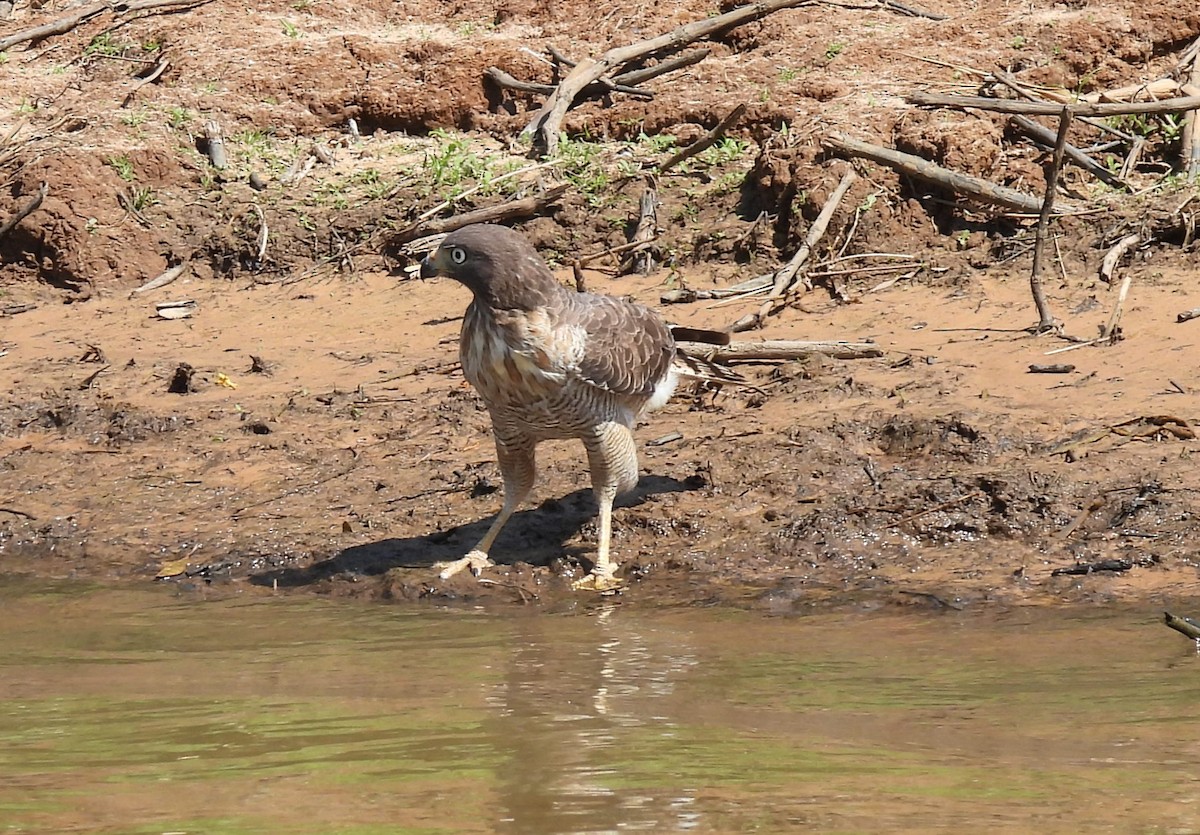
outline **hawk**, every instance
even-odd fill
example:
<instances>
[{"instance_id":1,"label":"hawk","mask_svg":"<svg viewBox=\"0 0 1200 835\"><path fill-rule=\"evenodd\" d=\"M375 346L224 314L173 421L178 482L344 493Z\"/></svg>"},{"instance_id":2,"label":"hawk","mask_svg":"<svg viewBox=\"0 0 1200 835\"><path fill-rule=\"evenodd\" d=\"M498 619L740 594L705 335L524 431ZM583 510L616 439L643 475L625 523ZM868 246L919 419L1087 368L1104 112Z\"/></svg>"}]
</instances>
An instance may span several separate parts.
<instances>
[{"instance_id":1,"label":"hawk","mask_svg":"<svg viewBox=\"0 0 1200 835\"><path fill-rule=\"evenodd\" d=\"M638 479L637 453L632 433L637 417L666 403L681 378L739 381L738 375L678 352L669 327L650 308L612 296L576 292L560 284L524 236L503 226L476 223L453 232L421 262L421 278L440 275L454 279L472 291L473 298L465 313L460 340L460 357L464 376L478 392L491 415L496 452L504 486L503 506L480 542L466 556L443 567L443 580L469 566L475 574L492 564L488 553L504 525L529 494L535 479L535 447L543 440L580 438L586 450L593 489L599 508L599 539L593 569L576 587L603 590L619 585L610 551L613 501L618 494L634 487Z\"/></svg>"}]
</instances>

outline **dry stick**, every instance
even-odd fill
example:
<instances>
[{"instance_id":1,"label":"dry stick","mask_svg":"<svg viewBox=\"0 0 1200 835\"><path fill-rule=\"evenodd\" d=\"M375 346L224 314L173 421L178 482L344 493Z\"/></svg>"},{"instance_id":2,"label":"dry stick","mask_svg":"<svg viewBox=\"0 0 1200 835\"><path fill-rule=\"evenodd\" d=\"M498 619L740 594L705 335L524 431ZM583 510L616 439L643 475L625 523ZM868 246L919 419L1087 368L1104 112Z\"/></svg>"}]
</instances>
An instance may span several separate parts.
<instances>
[{"instance_id":1,"label":"dry stick","mask_svg":"<svg viewBox=\"0 0 1200 835\"><path fill-rule=\"evenodd\" d=\"M557 149L558 139L565 114L583 89L617 67L662 50L678 48L697 40L760 18L782 9L812 4L815 0L762 0L713 17L683 25L667 33L629 45L608 50L597 59L586 58L574 67L544 104L522 134L533 135L534 150L553 157Z\"/></svg>"},{"instance_id":2,"label":"dry stick","mask_svg":"<svg viewBox=\"0 0 1200 835\"><path fill-rule=\"evenodd\" d=\"M252 208L257 216L259 223L259 232L257 238L257 247L255 264L261 267L265 256L268 242L268 226L262 209L256 204L252 204Z\"/></svg>"},{"instance_id":3,"label":"dry stick","mask_svg":"<svg viewBox=\"0 0 1200 835\"><path fill-rule=\"evenodd\" d=\"M550 95L557 89L555 85L536 82L524 82L498 68L493 66L484 71L484 76L500 87L533 94ZM580 96L595 96L604 95L610 92L618 92L644 100L652 100L654 96L652 92L627 85L619 84L615 82L611 84L595 83L587 86L580 92Z\"/></svg>"},{"instance_id":4,"label":"dry stick","mask_svg":"<svg viewBox=\"0 0 1200 835\"><path fill-rule=\"evenodd\" d=\"M883 351L875 343L867 342L861 343L833 341L763 340L759 341L736 341L724 346L716 346L704 343L684 341L677 342L677 346L686 353L714 361L743 360L793 360L817 353L837 359L877 358L883 356Z\"/></svg>"},{"instance_id":5,"label":"dry stick","mask_svg":"<svg viewBox=\"0 0 1200 835\"><path fill-rule=\"evenodd\" d=\"M1059 115L1064 105L1047 102L1022 102L1006 99L924 93L912 93L904 99L910 104L925 107L971 108L1000 113L1035 115ZM1156 102L1128 103L1080 103L1067 105L1073 116L1104 116L1177 113L1200 108L1200 95L1160 100Z\"/></svg>"},{"instance_id":6,"label":"dry stick","mask_svg":"<svg viewBox=\"0 0 1200 835\"><path fill-rule=\"evenodd\" d=\"M997 70L990 73L991 77L1029 101L1042 101L1033 92L1010 73L1002 70ZM1083 117L1077 117L1080 121L1093 127L1100 131L1117 137L1126 142L1130 142L1134 139L1130 134L1113 127L1102 120ZM1055 99L1063 104L1070 104L1069 100L1062 99ZM1047 94L1049 98L1056 98L1052 94Z\"/></svg>"},{"instance_id":7,"label":"dry stick","mask_svg":"<svg viewBox=\"0 0 1200 835\"><path fill-rule=\"evenodd\" d=\"M155 81L163 74L170 65L169 59L165 55L160 57L149 74L139 79L129 91L122 102L121 107L127 107L134 99L137 93L142 87Z\"/></svg>"},{"instance_id":8,"label":"dry stick","mask_svg":"<svg viewBox=\"0 0 1200 835\"><path fill-rule=\"evenodd\" d=\"M1115 175L1073 145L1069 143L1064 146L1065 155L1080 167L1107 184L1117 188L1129 189L1128 183ZM1040 143L1050 148L1055 148L1056 134L1038 123L1018 114L1010 116L1011 121L1027 134Z\"/></svg>"},{"instance_id":9,"label":"dry stick","mask_svg":"<svg viewBox=\"0 0 1200 835\"><path fill-rule=\"evenodd\" d=\"M203 5L213 1L211 0L130 0L130 2L122 2L114 5L112 10L123 15L142 11L155 10L170 11L177 8L187 11L190 7Z\"/></svg>"},{"instance_id":10,"label":"dry stick","mask_svg":"<svg viewBox=\"0 0 1200 835\"><path fill-rule=\"evenodd\" d=\"M73 29L82 23L110 9L109 2L98 2L78 9L72 13L49 23L24 29L14 33L0 40L0 52L6 51L14 46L31 41L38 41L51 36L65 33Z\"/></svg>"},{"instance_id":11,"label":"dry stick","mask_svg":"<svg viewBox=\"0 0 1200 835\"><path fill-rule=\"evenodd\" d=\"M1111 285L1113 280L1113 274L1120 259L1129 249L1141 242L1139 234L1132 234L1123 238L1114 245L1104 257L1100 270L1100 278L1107 284Z\"/></svg>"},{"instance_id":12,"label":"dry stick","mask_svg":"<svg viewBox=\"0 0 1200 835\"><path fill-rule=\"evenodd\" d=\"M911 16L924 18L937 21L949 20L949 16L942 14L928 11L903 3L898 0L881 0L881 5Z\"/></svg>"},{"instance_id":13,"label":"dry stick","mask_svg":"<svg viewBox=\"0 0 1200 835\"><path fill-rule=\"evenodd\" d=\"M744 114L746 110L746 103L739 104L710 131L704 136L687 147L679 151L657 166L658 173L663 173L686 160L704 151L718 142L725 134Z\"/></svg>"},{"instance_id":14,"label":"dry stick","mask_svg":"<svg viewBox=\"0 0 1200 835\"><path fill-rule=\"evenodd\" d=\"M1189 638L1200 643L1200 624L1189 618L1176 616L1169 612L1164 612L1164 621L1165 625L1179 632Z\"/></svg>"},{"instance_id":15,"label":"dry stick","mask_svg":"<svg viewBox=\"0 0 1200 835\"><path fill-rule=\"evenodd\" d=\"M450 232L473 223L487 223L528 217L536 214L562 196L569 189L569 184L561 184L551 188L540 194L485 207L451 217L412 224L391 237L389 244L394 247L424 237Z\"/></svg>"},{"instance_id":16,"label":"dry stick","mask_svg":"<svg viewBox=\"0 0 1200 835\"><path fill-rule=\"evenodd\" d=\"M823 144L847 156L867 158L890 167L903 174L934 183L953 192L966 194L983 202L998 205L1017 212L1033 214L1040 210L1041 201L1030 195L971 176L948 170L920 157L896 151L854 139L839 133L833 133L826 138Z\"/></svg>"},{"instance_id":17,"label":"dry stick","mask_svg":"<svg viewBox=\"0 0 1200 835\"><path fill-rule=\"evenodd\" d=\"M582 256L575 260L581 265L613 255L623 253L641 246L642 242L636 241L632 241L589 255ZM652 237L651 241L655 240Z\"/></svg>"},{"instance_id":18,"label":"dry stick","mask_svg":"<svg viewBox=\"0 0 1200 835\"><path fill-rule=\"evenodd\" d=\"M747 315L732 325L731 330L738 332L762 325L766 318L782 306L781 301L795 284L797 275L811 253L812 249L824 235L833 216L849 189L857 179L856 173L851 168L844 175L836 188L829 197L809 231L802 245L785 266L775 273L771 291L756 313Z\"/></svg>"},{"instance_id":19,"label":"dry stick","mask_svg":"<svg viewBox=\"0 0 1200 835\"><path fill-rule=\"evenodd\" d=\"M639 219L630 243L635 245L626 261L623 271L631 268L642 275L651 275L656 267L654 253L650 245L657 236L657 215L658 197L652 178L648 178L648 182L639 202Z\"/></svg>"},{"instance_id":20,"label":"dry stick","mask_svg":"<svg viewBox=\"0 0 1200 835\"><path fill-rule=\"evenodd\" d=\"M168 285L180 277L186 270L189 262L185 261L167 270L155 278L140 286L132 290L128 296L131 298L136 295L151 291Z\"/></svg>"},{"instance_id":21,"label":"dry stick","mask_svg":"<svg viewBox=\"0 0 1200 835\"><path fill-rule=\"evenodd\" d=\"M48 193L48 184L44 180L40 185L37 193L27 205L20 209L10 219L0 226L0 238L2 238L14 228L26 217L37 209L41 204Z\"/></svg>"},{"instance_id":22,"label":"dry stick","mask_svg":"<svg viewBox=\"0 0 1200 835\"><path fill-rule=\"evenodd\" d=\"M550 166L553 162L542 162L523 167L488 180L482 181L449 199L442 202L418 216L416 223L422 222L450 207L456 202L486 187Z\"/></svg>"},{"instance_id":23,"label":"dry stick","mask_svg":"<svg viewBox=\"0 0 1200 835\"><path fill-rule=\"evenodd\" d=\"M1133 277L1133 271L1127 271L1121 283L1116 302L1108 323L1101 331L1099 341L1106 341L1110 344L1114 344L1122 338L1120 327L1124 307Z\"/></svg>"},{"instance_id":24,"label":"dry stick","mask_svg":"<svg viewBox=\"0 0 1200 835\"><path fill-rule=\"evenodd\" d=\"M1182 133L1181 154L1182 166L1188 178L1193 179L1200 176L1200 109L1192 109L1185 114ZM1191 65L1189 83L1194 86L1200 87L1200 49L1191 58ZM1194 46L1200 45L1199 39Z\"/></svg>"},{"instance_id":25,"label":"dry stick","mask_svg":"<svg viewBox=\"0 0 1200 835\"><path fill-rule=\"evenodd\" d=\"M670 72L696 64L708 57L711 49L703 48L661 61L653 66L622 73L614 77L614 81L623 85L636 86Z\"/></svg>"},{"instance_id":26,"label":"dry stick","mask_svg":"<svg viewBox=\"0 0 1200 835\"><path fill-rule=\"evenodd\" d=\"M1184 311L1177 314L1177 323L1183 323L1195 319L1200 318L1200 308L1196 308Z\"/></svg>"},{"instance_id":27,"label":"dry stick","mask_svg":"<svg viewBox=\"0 0 1200 835\"><path fill-rule=\"evenodd\" d=\"M1067 135L1072 118L1070 107L1062 107L1058 132L1050 168L1046 176L1046 185L1044 198L1036 231L1030 282L1030 289L1040 318L1035 330L1039 333L1053 329L1055 325L1053 316L1045 297L1040 278L1041 263L1056 191L1059 173L1064 156Z\"/></svg>"}]
</instances>

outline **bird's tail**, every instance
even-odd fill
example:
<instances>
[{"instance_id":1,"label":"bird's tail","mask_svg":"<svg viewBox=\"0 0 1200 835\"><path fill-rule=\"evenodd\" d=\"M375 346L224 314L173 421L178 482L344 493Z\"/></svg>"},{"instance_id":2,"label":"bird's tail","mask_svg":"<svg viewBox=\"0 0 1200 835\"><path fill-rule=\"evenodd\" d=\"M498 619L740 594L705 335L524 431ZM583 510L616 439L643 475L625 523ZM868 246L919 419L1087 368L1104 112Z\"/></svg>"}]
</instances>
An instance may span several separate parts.
<instances>
[{"instance_id":1,"label":"bird's tail","mask_svg":"<svg viewBox=\"0 0 1200 835\"><path fill-rule=\"evenodd\" d=\"M727 367L707 359L689 354L677 348L673 366L678 375L683 378L697 381L744 386L754 388L752 384L741 375Z\"/></svg>"}]
</instances>

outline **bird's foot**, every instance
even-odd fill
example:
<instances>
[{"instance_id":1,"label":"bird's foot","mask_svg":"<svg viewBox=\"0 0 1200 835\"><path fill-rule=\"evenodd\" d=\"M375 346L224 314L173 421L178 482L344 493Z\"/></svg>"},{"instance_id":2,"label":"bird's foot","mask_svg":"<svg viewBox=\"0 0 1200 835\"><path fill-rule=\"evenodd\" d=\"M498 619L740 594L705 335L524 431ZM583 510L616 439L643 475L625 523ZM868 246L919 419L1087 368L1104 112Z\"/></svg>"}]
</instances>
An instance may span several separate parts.
<instances>
[{"instance_id":1,"label":"bird's foot","mask_svg":"<svg viewBox=\"0 0 1200 835\"><path fill-rule=\"evenodd\" d=\"M573 590L594 591L600 593L614 593L624 587L625 581L614 576L615 569L610 569L603 573L592 572L571 584Z\"/></svg>"},{"instance_id":2,"label":"bird's foot","mask_svg":"<svg viewBox=\"0 0 1200 835\"><path fill-rule=\"evenodd\" d=\"M477 577L481 574L483 569L495 565L485 552L473 550L465 556L455 561L434 564L434 568L439 570L438 577L443 580L449 579L463 570L469 568L472 574Z\"/></svg>"}]
</instances>

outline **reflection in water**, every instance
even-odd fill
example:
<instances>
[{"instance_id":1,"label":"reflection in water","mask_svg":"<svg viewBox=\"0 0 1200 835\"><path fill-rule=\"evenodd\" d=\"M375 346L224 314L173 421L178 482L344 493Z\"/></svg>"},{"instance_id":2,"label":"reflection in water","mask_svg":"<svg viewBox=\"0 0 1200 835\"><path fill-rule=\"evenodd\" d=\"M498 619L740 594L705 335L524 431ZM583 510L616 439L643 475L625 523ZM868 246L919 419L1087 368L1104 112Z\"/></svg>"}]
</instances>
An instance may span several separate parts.
<instances>
[{"instance_id":1,"label":"reflection in water","mask_svg":"<svg viewBox=\"0 0 1200 835\"><path fill-rule=\"evenodd\" d=\"M699 820L690 788L667 794L621 791L621 765L629 760L620 749L634 729L670 735L674 726L657 702L674 693L676 683L698 661L684 633L651 626L614 603L599 609L586 619L590 628L566 641L554 639L564 619L555 617L523 618L517 628L502 684L496 685L488 701L494 712L488 726L498 748L508 756L500 774L505 815L501 823L506 832L612 832L618 829L668 831L694 829Z\"/></svg>"},{"instance_id":2,"label":"reflection in water","mask_svg":"<svg viewBox=\"0 0 1200 835\"><path fill-rule=\"evenodd\" d=\"M620 604L575 616L402 608L298 597L206 602L171 600L160 594L16 583L0 578L0 831L142 833L454 833L906 831L1200 831L1200 782L1191 766L1200 755L1200 706L1194 685L1200 657L1144 612L946 614L940 617L827 615L774 620L728 611L651 612Z\"/></svg>"}]
</instances>

